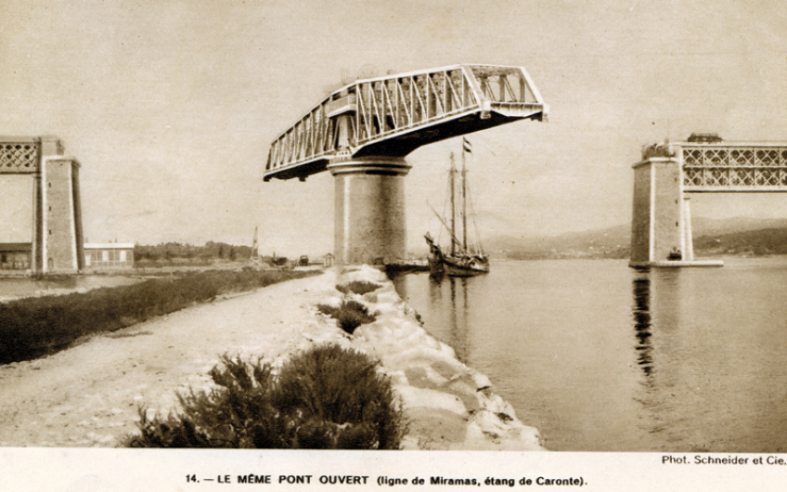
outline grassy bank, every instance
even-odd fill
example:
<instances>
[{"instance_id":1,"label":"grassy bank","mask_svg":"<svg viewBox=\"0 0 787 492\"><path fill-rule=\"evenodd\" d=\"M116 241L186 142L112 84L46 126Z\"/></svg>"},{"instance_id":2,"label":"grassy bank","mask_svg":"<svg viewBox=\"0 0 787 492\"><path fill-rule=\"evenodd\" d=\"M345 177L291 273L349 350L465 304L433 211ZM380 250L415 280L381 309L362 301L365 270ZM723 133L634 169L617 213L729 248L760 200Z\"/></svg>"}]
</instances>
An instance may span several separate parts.
<instances>
[{"instance_id":1,"label":"grassy bank","mask_svg":"<svg viewBox=\"0 0 787 492\"><path fill-rule=\"evenodd\" d=\"M133 285L111 288L102 288L83 293L21 299L0 305L0 364L37 358L64 349L81 337L99 332L112 331L210 299L222 294L246 291L283 281L315 274L310 272L248 270L244 271L209 271L174 277L150 279Z\"/></svg>"}]
</instances>

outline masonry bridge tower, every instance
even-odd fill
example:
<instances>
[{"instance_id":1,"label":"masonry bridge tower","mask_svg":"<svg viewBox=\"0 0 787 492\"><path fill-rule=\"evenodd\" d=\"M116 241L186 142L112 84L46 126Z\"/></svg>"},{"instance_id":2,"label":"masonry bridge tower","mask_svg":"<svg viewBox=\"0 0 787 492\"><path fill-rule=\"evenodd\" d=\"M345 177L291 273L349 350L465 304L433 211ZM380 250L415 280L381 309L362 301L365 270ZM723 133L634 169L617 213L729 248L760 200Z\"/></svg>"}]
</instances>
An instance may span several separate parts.
<instances>
[{"instance_id":1,"label":"masonry bridge tower","mask_svg":"<svg viewBox=\"0 0 787 492\"><path fill-rule=\"evenodd\" d=\"M84 268L83 240L78 172L80 165L74 157L64 155L64 148L57 137L12 137L0 136L0 183L4 185L21 185L30 201L26 204L12 203L13 195L0 195L0 202L2 222L0 226L0 275L27 274L74 273Z\"/></svg>"},{"instance_id":2,"label":"masonry bridge tower","mask_svg":"<svg viewBox=\"0 0 787 492\"><path fill-rule=\"evenodd\" d=\"M726 142L714 134L694 134L685 142L656 144L643 148L642 161L633 166L635 172L632 223L631 266L722 266L722 261L697 261L694 257L689 193L722 193L787 192L787 143L762 143Z\"/></svg>"},{"instance_id":3,"label":"masonry bridge tower","mask_svg":"<svg viewBox=\"0 0 787 492\"><path fill-rule=\"evenodd\" d=\"M523 119L544 120L549 110L526 71L520 67L477 65L458 65L357 81L332 93L275 139L271 146L263 180L297 178L303 181L310 175L328 170L335 177L335 221L334 252L338 264L373 263L404 258L406 253L406 230L404 196L404 178L411 167L404 158L420 146Z\"/></svg>"}]
</instances>

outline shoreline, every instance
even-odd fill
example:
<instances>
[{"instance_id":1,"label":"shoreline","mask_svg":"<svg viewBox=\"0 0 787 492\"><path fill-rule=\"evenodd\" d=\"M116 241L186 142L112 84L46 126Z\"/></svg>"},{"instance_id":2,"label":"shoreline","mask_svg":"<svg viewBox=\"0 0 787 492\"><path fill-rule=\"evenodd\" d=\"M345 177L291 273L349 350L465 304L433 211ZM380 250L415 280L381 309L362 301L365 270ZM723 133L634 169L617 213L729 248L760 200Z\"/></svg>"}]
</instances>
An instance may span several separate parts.
<instances>
[{"instance_id":1,"label":"shoreline","mask_svg":"<svg viewBox=\"0 0 787 492\"><path fill-rule=\"evenodd\" d=\"M364 265L357 270L344 273L338 283L361 280L382 284L382 288L362 296L350 296L367 304L369 311L379 313L375 322L357 327L350 346L363 350L381 361L383 370L391 377L395 389L402 399L406 417L410 422L409 432L404 441L403 449L422 450L492 450L525 451L544 450L538 430L525 425L517 419L513 407L493 392L493 385L487 377L457 360L454 349L430 335L419 319L416 311L401 299L390 280L381 272Z\"/></svg>"},{"instance_id":2,"label":"shoreline","mask_svg":"<svg viewBox=\"0 0 787 492\"><path fill-rule=\"evenodd\" d=\"M335 343L366 352L381 361L381 369L390 376L410 424L401 449L520 450L543 450L537 430L518 422L512 407L492 391L488 378L456 360L453 349L429 335L412 308L400 298L391 282L381 271L367 266L341 274L333 270L317 276L287 281L244 293L226 296L110 333L97 334L79 345L48 357L0 366L0 446L116 447L119 438L136 431L139 405L164 414L177 406L177 391L208 389L212 386L208 373L222 353L247 358L262 357L276 366L296 352L321 343ZM345 297L355 298L379 314L375 322L358 327L353 335L347 335L334 320L317 311L317 304L337 304ZM334 286L354 280L372 281L383 287L362 296L341 294Z\"/></svg>"}]
</instances>

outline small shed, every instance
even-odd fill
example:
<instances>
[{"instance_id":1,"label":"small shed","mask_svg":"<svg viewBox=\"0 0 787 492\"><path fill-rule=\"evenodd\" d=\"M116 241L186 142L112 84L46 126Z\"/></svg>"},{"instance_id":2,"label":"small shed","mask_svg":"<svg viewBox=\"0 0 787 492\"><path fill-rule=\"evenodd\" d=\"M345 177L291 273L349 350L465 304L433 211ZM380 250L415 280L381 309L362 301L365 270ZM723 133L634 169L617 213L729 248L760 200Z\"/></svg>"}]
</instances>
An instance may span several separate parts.
<instances>
[{"instance_id":1,"label":"small shed","mask_svg":"<svg viewBox=\"0 0 787 492\"><path fill-rule=\"evenodd\" d=\"M323 256L323 266L327 267L331 267L333 266L335 262L335 258L333 254L329 253Z\"/></svg>"}]
</instances>

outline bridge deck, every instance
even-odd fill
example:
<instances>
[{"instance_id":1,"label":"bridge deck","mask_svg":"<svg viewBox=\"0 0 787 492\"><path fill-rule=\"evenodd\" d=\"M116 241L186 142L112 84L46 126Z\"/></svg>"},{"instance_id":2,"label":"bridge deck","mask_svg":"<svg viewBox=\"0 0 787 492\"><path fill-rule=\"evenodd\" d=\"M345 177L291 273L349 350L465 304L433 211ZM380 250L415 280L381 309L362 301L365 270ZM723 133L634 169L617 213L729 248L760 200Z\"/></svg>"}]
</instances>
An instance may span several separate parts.
<instances>
[{"instance_id":1,"label":"bridge deck","mask_svg":"<svg viewBox=\"0 0 787 492\"><path fill-rule=\"evenodd\" d=\"M477 65L458 65L358 81L334 92L272 142L264 176L264 180L302 178L325 170L329 160L343 153L353 157L376 156L403 157L423 145L522 119L544 119L549 109L526 71L520 67Z\"/></svg>"},{"instance_id":2,"label":"bridge deck","mask_svg":"<svg viewBox=\"0 0 787 492\"><path fill-rule=\"evenodd\" d=\"M652 157L678 158L682 170L683 180L683 191L693 193L734 192L787 192L787 143L759 142L719 142L713 143L679 142L677 143L659 144L648 147L643 151L643 161Z\"/></svg>"}]
</instances>

